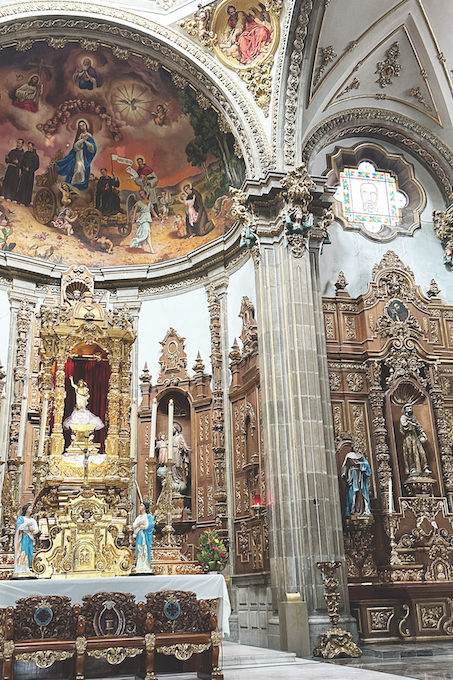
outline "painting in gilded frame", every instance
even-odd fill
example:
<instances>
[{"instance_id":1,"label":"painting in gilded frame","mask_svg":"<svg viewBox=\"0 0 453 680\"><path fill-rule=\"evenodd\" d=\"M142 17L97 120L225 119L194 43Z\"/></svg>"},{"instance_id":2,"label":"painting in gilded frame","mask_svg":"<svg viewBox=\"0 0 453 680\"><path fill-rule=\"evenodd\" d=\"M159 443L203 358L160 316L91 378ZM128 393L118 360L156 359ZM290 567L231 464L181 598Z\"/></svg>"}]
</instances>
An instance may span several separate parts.
<instances>
[{"instance_id":1,"label":"painting in gilded frame","mask_svg":"<svg viewBox=\"0 0 453 680\"><path fill-rule=\"evenodd\" d=\"M268 10L262 2L253 2L253 0L240 0L240 2L223 2L217 7L212 20L212 30L217 36L217 41L214 48L216 55L225 65L236 70L250 69L265 61L274 53L278 43L279 31L278 19L273 12Z\"/></svg>"},{"instance_id":2,"label":"painting in gilded frame","mask_svg":"<svg viewBox=\"0 0 453 680\"><path fill-rule=\"evenodd\" d=\"M208 108L189 84L176 87L169 69L149 69L141 57L131 56L126 60L118 59L107 46L88 53L75 43L56 50L41 41L23 53L10 46L0 52L0 249L64 265L77 261L88 266L121 266L156 263L182 256L224 234L234 224L230 212L229 186L241 186L245 173L245 165L234 137L215 109Z\"/></svg>"}]
</instances>

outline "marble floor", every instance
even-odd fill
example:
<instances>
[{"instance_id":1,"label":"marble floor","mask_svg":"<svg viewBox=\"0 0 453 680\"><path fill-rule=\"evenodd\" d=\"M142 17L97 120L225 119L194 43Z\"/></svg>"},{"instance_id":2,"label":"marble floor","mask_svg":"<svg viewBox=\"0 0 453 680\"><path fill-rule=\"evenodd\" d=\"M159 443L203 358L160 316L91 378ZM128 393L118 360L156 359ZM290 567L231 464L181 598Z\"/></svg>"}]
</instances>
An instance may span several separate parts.
<instances>
[{"instance_id":1,"label":"marble floor","mask_svg":"<svg viewBox=\"0 0 453 680\"><path fill-rule=\"evenodd\" d=\"M223 642L221 650L220 664L223 670L225 680L404 680L453 680L453 644L429 645L400 645L368 646L362 658L356 660L342 659L334 661L324 661L296 658L294 654L228 642ZM196 673L158 673L159 680L196 680ZM120 673L97 680L139 680L139 678L129 675L124 675ZM17 680L30 680L35 675L18 673Z\"/></svg>"}]
</instances>

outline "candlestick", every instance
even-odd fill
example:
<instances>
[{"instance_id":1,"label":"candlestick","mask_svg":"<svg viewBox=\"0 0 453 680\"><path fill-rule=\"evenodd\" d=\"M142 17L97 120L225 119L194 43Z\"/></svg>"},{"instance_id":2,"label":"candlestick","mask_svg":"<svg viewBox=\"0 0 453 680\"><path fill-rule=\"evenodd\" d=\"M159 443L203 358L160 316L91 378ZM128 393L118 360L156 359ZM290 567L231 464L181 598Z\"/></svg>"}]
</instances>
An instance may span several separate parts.
<instances>
[{"instance_id":1,"label":"candlestick","mask_svg":"<svg viewBox=\"0 0 453 680\"><path fill-rule=\"evenodd\" d=\"M137 403L135 397L132 401L131 410L131 423L130 446L130 455L132 460L135 460L137 443Z\"/></svg>"},{"instance_id":2,"label":"candlestick","mask_svg":"<svg viewBox=\"0 0 453 680\"><path fill-rule=\"evenodd\" d=\"M153 458L155 454L156 429L157 425L157 399L154 397L152 407L151 428L150 437L150 441L149 458Z\"/></svg>"},{"instance_id":3,"label":"candlestick","mask_svg":"<svg viewBox=\"0 0 453 680\"><path fill-rule=\"evenodd\" d=\"M168 405L168 460L170 463L173 459L173 425L174 405L174 401L170 398Z\"/></svg>"},{"instance_id":4,"label":"candlestick","mask_svg":"<svg viewBox=\"0 0 453 680\"><path fill-rule=\"evenodd\" d=\"M40 431L39 438L37 456L39 460L43 457L45 436L46 436L47 417L48 411L48 394L47 391L44 395L42 407L40 426Z\"/></svg>"},{"instance_id":5,"label":"candlestick","mask_svg":"<svg viewBox=\"0 0 453 680\"><path fill-rule=\"evenodd\" d=\"M390 476L389 481L389 514L393 514L394 510L393 497L393 486L392 479Z\"/></svg>"}]
</instances>

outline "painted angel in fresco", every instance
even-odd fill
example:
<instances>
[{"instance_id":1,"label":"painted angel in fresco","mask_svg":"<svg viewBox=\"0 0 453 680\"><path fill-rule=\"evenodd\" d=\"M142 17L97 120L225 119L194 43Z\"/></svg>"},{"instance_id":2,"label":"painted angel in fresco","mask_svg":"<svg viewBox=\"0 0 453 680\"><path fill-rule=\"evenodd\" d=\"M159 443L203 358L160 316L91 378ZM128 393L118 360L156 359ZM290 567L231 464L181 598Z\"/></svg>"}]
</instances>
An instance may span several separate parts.
<instances>
[{"instance_id":1,"label":"painted angel in fresco","mask_svg":"<svg viewBox=\"0 0 453 680\"><path fill-rule=\"evenodd\" d=\"M98 77L96 71L93 67L90 59L86 57L82 61L81 66L77 67L77 68L73 75L73 81L78 85L79 89L86 90L92 90L98 87Z\"/></svg>"},{"instance_id":2,"label":"painted angel in fresco","mask_svg":"<svg viewBox=\"0 0 453 680\"><path fill-rule=\"evenodd\" d=\"M23 84L15 90L13 102L14 106L28 111L34 113L38 111L39 98L43 91L43 86L40 82L39 76L35 74L30 77L27 83Z\"/></svg>"},{"instance_id":3,"label":"painted angel in fresco","mask_svg":"<svg viewBox=\"0 0 453 680\"><path fill-rule=\"evenodd\" d=\"M90 172L91 164L97 151L97 146L92 136L89 131L87 122L81 119L78 123L76 135L72 149L63 159L57 162L57 170L58 174L65 177L66 183L71 184L75 187L81 189L87 189L90 177Z\"/></svg>"},{"instance_id":4,"label":"painted angel in fresco","mask_svg":"<svg viewBox=\"0 0 453 680\"><path fill-rule=\"evenodd\" d=\"M169 110L169 104L158 104L156 107L156 111L150 113L154 117L154 123L159 126L163 126L168 124L167 117Z\"/></svg>"},{"instance_id":5,"label":"painted angel in fresco","mask_svg":"<svg viewBox=\"0 0 453 680\"><path fill-rule=\"evenodd\" d=\"M254 13L247 13L241 10L237 10L234 5L229 5L227 8L228 19L220 42L220 48L226 56L235 59L239 62L244 65L253 63L263 52L270 43L272 38L270 28L267 27L264 20L261 24L261 19L257 20L257 9L254 7Z\"/></svg>"}]
</instances>

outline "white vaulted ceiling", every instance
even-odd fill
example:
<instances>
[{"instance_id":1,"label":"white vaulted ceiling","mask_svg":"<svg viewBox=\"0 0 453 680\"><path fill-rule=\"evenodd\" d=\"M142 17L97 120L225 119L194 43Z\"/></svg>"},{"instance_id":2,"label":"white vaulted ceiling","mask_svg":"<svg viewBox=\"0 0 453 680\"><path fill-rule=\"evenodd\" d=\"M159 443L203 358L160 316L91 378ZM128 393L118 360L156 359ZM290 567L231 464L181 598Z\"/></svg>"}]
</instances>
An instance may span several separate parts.
<instances>
[{"instance_id":1,"label":"white vaulted ceiling","mask_svg":"<svg viewBox=\"0 0 453 680\"><path fill-rule=\"evenodd\" d=\"M453 42L451 38L451 27L453 23L453 3L448 0L359 0L327 0L316 4L312 14L306 44L300 103L303 113L304 136L324 119L339 112L353 108L373 107L390 110L411 118L428 128L453 148L452 112L453 108Z\"/></svg>"}]
</instances>

